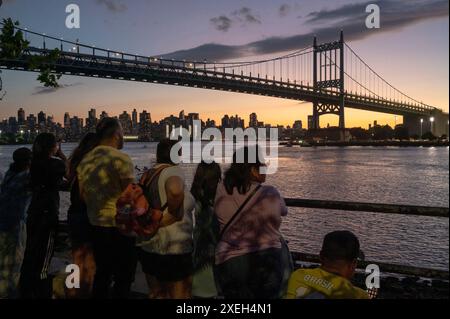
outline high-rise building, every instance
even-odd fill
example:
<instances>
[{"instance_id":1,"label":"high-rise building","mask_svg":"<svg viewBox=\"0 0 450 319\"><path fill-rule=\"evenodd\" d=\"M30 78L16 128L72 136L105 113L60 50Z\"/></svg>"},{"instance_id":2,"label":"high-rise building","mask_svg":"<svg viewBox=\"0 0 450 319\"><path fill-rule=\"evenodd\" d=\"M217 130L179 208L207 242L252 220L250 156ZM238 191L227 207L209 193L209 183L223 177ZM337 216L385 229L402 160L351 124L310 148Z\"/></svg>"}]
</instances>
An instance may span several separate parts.
<instances>
[{"instance_id":1,"label":"high-rise building","mask_svg":"<svg viewBox=\"0 0 450 319\"><path fill-rule=\"evenodd\" d=\"M25 123L26 118L25 117L25 112L23 108L20 108L18 111L18 125L24 125Z\"/></svg>"},{"instance_id":2,"label":"high-rise building","mask_svg":"<svg viewBox=\"0 0 450 319\"><path fill-rule=\"evenodd\" d=\"M143 112L139 114L139 123L138 128L139 126L138 133L139 139L142 141L150 141L151 139L152 133L152 129L151 114L144 110Z\"/></svg>"},{"instance_id":3,"label":"high-rise building","mask_svg":"<svg viewBox=\"0 0 450 319\"><path fill-rule=\"evenodd\" d=\"M208 118L205 125L206 128L214 128L216 127L216 123L215 121Z\"/></svg>"},{"instance_id":4,"label":"high-rise building","mask_svg":"<svg viewBox=\"0 0 450 319\"><path fill-rule=\"evenodd\" d=\"M88 117L86 120L86 124L88 131L94 132L97 124L96 109L93 109L92 107L88 113Z\"/></svg>"},{"instance_id":5,"label":"high-rise building","mask_svg":"<svg viewBox=\"0 0 450 319\"><path fill-rule=\"evenodd\" d=\"M37 121L36 116L35 118L34 114L29 114L29 116L27 118L27 126L29 130L34 131L36 127Z\"/></svg>"},{"instance_id":6,"label":"high-rise building","mask_svg":"<svg viewBox=\"0 0 450 319\"><path fill-rule=\"evenodd\" d=\"M199 113L189 113L187 117L188 124L191 125L192 125L194 120L200 120L200 118Z\"/></svg>"},{"instance_id":7,"label":"high-rise building","mask_svg":"<svg viewBox=\"0 0 450 319\"><path fill-rule=\"evenodd\" d=\"M67 111L64 115L64 128L69 129L71 125L71 120L70 115Z\"/></svg>"},{"instance_id":8,"label":"high-rise building","mask_svg":"<svg viewBox=\"0 0 450 319\"><path fill-rule=\"evenodd\" d=\"M83 119L79 118L76 116L70 119L70 135L72 139L78 139L81 137L83 125Z\"/></svg>"},{"instance_id":9,"label":"high-rise building","mask_svg":"<svg viewBox=\"0 0 450 319\"><path fill-rule=\"evenodd\" d=\"M105 119L103 118L108 118L109 116L107 112L103 111L102 112L100 115L100 120Z\"/></svg>"},{"instance_id":10,"label":"high-rise building","mask_svg":"<svg viewBox=\"0 0 450 319\"><path fill-rule=\"evenodd\" d=\"M93 108L88 112L88 116L90 119L94 119L98 118L96 116L96 109L93 109Z\"/></svg>"},{"instance_id":11,"label":"high-rise building","mask_svg":"<svg viewBox=\"0 0 450 319\"><path fill-rule=\"evenodd\" d=\"M10 133L14 133L14 134L18 132L18 125L16 117L11 117L8 119L8 123L9 131Z\"/></svg>"},{"instance_id":12,"label":"high-rise building","mask_svg":"<svg viewBox=\"0 0 450 319\"><path fill-rule=\"evenodd\" d=\"M183 109L179 114L179 119L180 121L184 121L185 119L185 112Z\"/></svg>"},{"instance_id":13,"label":"high-rise building","mask_svg":"<svg viewBox=\"0 0 450 319\"><path fill-rule=\"evenodd\" d=\"M250 113L249 127L253 127L254 128L258 127L257 113L256 115L256 113L252 113L251 115Z\"/></svg>"},{"instance_id":14,"label":"high-rise building","mask_svg":"<svg viewBox=\"0 0 450 319\"><path fill-rule=\"evenodd\" d=\"M242 119L237 115L230 117L230 123L229 127L234 128L232 129L241 128L245 128L245 121Z\"/></svg>"},{"instance_id":15,"label":"high-rise building","mask_svg":"<svg viewBox=\"0 0 450 319\"><path fill-rule=\"evenodd\" d=\"M138 114L136 109L133 109L132 116L132 124L133 130L138 128Z\"/></svg>"},{"instance_id":16,"label":"high-rise building","mask_svg":"<svg viewBox=\"0 0 450 319\"><path fill-rule=\"evenodd\" d=\"M42 111L41 110L38 114L38 124L42 126L45 126L46 124L46 114Z\"/></svg>"},{"instance_id":17,"label":"high-rise building","mask_svg":"<svg viewBox=\"0 0 450 319\"><path fill-rule=\"evenodd\" d=\"M311 114L309 117L308 115L308 130L310 130L314 128L314 118Z\"/></svg>"},{"instance_id":18,"label":"high-rise building","mask_svg":"<svg viewBox=\"0 0 450 319\"><path fill-rule=\"evenodd\" d=\"M122 111L124 112L120 115L119 116L119 122L121 123L124 133L125 134L129 135L132 134L132 122L131 117L126 111Z\"/></svg>"},{"instance_id":19,"label":"high-rise building","mask_svg":"<svg viewBox=\"0 0 450 319\"><path fill-rule=\"evenodd\" d=\"M224 115L224 116L221 120L221 125L223 129L231 127L230 126L230 119L228 115Z\"/></svg>"},{"instance_id":20,"label":"high-rise building","mask_svg":"<svg viewBox=\"0 0 450 319\"><path fill-rule=\"evenodd\" d=\"M303 128L303 124L301 120L298 120L294 122L293 127L294 130L302 130Z\"/></svg>"}]
</instances>

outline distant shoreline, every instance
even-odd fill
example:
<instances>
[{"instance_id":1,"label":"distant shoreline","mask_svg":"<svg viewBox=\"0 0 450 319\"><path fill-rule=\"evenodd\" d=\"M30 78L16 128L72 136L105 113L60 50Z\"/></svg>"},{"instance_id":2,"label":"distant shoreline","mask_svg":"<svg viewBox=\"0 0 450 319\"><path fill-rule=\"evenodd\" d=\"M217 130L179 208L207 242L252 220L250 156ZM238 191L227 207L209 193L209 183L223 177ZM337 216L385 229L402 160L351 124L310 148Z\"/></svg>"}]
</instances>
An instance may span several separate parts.
<instances>
[{"instance_id":1,"label":"distant shoreline","mask_svg":"<svg viewBox=\"0 0 450 319\"><path fill-rule=\"evenodd\" d=\"M279 144L280 146L289 147L329 147L333 146L342 147L350 147L354 146L363 147L384 147L388 146L397 147L450 147L450 141L363 141L341 142L337 141L315 142L307 142L303 143L295 142L293 143L280 141ZM31 145L28 143L9 143L1 144L0 142L0 146L12 146ZM139 144L158 143L158 141L145 142L135 141L126 141L127 144ZM74 144L79 143L76 141L71 141L67 142L63 142L63 144Z\"/></svg>"},{"instance_id":2,"label":"distant shoreline","mask_svg":"<svg viewBox=\"0 0 450 319\"><path fill-rule=\"evenodd\" d=\"M299 145L302 147L327 147L331 146L348 147L354 146L365 147L418 147L446 147L450 146L449 141L386 141L373 141L339 142L329 141L327 142L311 142L306 145Z\"/></svg>"}]
</instances>

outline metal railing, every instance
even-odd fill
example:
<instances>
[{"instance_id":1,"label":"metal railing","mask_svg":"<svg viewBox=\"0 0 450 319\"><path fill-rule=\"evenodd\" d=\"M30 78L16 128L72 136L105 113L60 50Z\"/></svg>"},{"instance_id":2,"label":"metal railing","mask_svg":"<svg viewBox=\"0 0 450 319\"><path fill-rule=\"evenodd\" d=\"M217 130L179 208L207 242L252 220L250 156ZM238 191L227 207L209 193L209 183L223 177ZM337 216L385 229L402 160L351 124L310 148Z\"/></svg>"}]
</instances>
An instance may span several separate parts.
<instances>
[{"instance_id":1,"label":"metal railing","mask_svg":"<svg viewBox=\"0 0 450 319\"><path fill-rule=\"evenodd\" d=\"M419 216L441 218L449 218L449 207L434 207L405 205L385 204L358 202L320 200L300 199L286 198L285 200L288 207L328 210L333 210L357 212L364 214L366 213L389 214L412 216ZM370 264L374 264L378 265L383 273L391 273L417 277L449 280L449 270L434 269L405 265L372 261L363 261L359 263L358 268L362 269ZM320 258L316 255L297 252L292 252L293 258L295 262L303 262L316 264L320 263Z\"/></svg>"}]
</instances>

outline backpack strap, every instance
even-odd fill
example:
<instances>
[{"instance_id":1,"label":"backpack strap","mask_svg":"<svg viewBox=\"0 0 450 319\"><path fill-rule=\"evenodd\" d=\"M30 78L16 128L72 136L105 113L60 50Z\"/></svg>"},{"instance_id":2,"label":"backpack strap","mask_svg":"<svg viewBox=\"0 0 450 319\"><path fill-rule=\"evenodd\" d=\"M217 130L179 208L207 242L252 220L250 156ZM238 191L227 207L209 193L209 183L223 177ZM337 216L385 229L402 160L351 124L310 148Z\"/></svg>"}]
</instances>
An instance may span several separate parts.
<instances>
[{"instance_id":1,"label":"backpack strap","mask_svg":"<svg viewBox=\"0 0 450 319\"><path fill-rule=\"evenodd\" d=\"M220 242L224 235L231 225L242 211L248 203L254 196L262 186L260 183L247 197L246 199L232 217L224 227L220 233L219 236L218 242Z\"/></svg>"},{"instance_id":2,"label":"backpack strap","mask_svg":"<svg viewBox=\"0 0 450 319\"><path fill-rule=\"evenodd\" d=\"M173 166L168 164L164 164L152 171L152 174L149 173L153 170L151 170L147 171L142 177L139 184L143 189L150 186L151 184L155 179L155 178L159 177L162 172L167 168L169 168ZM162 206L160 210L163 212L168 206L168 202L166 204Z\"/></svg>"}]
</instances>

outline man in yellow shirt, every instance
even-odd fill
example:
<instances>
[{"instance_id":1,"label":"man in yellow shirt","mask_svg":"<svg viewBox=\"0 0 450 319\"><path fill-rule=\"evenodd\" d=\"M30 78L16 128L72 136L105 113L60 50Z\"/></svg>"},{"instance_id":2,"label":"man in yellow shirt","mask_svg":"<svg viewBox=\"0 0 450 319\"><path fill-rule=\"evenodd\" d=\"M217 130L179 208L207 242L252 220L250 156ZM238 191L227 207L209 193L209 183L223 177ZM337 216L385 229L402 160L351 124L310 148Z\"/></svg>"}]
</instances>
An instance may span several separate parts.
<instances>
[{"instance_id":1,"label":"man in yellow shirt","mask_svg":"<svg viewBox=\"0 0 450 319\"><path fill-rule=\"evenodd\" d=\"M350 281L354 275L358 259L361 255L359 240L353 233L346 231L338 231L327 234L325 237L320 255L322 264L320 268L312 269L300 269L293 273L290 279L286 299L368 299L369 297L366 291L354 286Z\"/></svg>"},{"instance_id":2,"label":"man in yellow shirt","mask_svg":"<svg viewBox=\"0 0 450 319\"><path fill-rule=\"evenodd\" d=\"M92 226L92 245L96 266L96 272L93 287L93 298L107 298L110 285L114 278L114 284L113 297L118 298L124 298L128 297L131 285L134 279L137 257L135 251L135 239L123 236L116 227L115 220L117 200L128 185L134 181L135 177L133 164L129 156L119 151L123 146L123 131L119 122L112 118L104 118L96 127L97 146L85 156L77 168L77 175L79 183L81 196L86 205L89 221Z\"/></svg>"}]
</instances>

